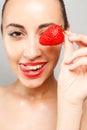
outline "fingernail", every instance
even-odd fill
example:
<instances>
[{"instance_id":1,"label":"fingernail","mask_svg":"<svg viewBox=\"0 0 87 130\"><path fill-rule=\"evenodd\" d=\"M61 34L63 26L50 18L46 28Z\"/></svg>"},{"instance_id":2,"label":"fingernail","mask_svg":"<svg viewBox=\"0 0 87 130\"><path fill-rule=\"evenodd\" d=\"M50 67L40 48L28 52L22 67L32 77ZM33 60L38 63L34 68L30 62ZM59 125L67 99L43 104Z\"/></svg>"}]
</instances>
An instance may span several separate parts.
<instances>
[{"instance_id":1,"label":"fingernail","mask_svg":"<svg viewBox=\"0 0 87 130\"><path fill-rule=\"evenodd\" d=\"M76 68L74 67L76 66L72 65L67 68L70 70L74 70Z\"/></svg>"},{"instance_id":2,"label":"fingernail","mask_svg":"<svg viewBox=\"0 0 87 130\"><path fill-rule=\"evenodd\" d=\"M69 40L71 40L75 39L75 36L69 36Z\"/></svg>"},{"instance_id":3,"label":"fingernail","mask_svg":"<svg viewBox=\"0 0 87 130\"><path fill-rule=\"evenodd\" d=\"M73 34L69 31L65 31L65 34L69 35Z\"/></svg>"},{"instance_id":4,"label":"fingernail","mask_svg":"<svg viewBox=\"0 0 87 130\"><path fill-rule=\"evenodd\" d=\"M66 58L65 61L66 63L70 63L71 62L71 58Z\"/></svg>"}]
</instances>

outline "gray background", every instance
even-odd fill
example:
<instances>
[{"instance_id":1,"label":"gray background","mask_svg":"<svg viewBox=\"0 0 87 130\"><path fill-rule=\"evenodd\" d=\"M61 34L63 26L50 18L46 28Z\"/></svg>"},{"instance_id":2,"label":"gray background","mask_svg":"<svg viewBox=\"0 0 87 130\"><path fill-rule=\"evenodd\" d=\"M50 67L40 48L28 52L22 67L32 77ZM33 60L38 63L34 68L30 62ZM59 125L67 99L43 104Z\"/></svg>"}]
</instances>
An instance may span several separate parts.
<instances>
[{"instance_id":1,"label":"gray background","mask_svg":"<svg viewBox=\"0 0 87 130\"><path fill-rule=\"evenodd\" d=\"M71 31L72 31L76 33L85 34L87 35L87 0L64 0L65 2L67 13L70 25L71 25ZM0 34L0 87L2 84L2 86L10 83L14 81L16 78L12 72L9 66L9 65L5 52L4 47L1 36L1 32ZM62 58L63 52L63 48L62 51L61 56L59 62L59 63L56 68L55 71L55 72L56 78L59 72L59 66ZM1 9L4 2L4 0L0 0L0 15L1 13ZM0 24L1 22L1 14L0 16Z\"/></svg>"}]
</instances>

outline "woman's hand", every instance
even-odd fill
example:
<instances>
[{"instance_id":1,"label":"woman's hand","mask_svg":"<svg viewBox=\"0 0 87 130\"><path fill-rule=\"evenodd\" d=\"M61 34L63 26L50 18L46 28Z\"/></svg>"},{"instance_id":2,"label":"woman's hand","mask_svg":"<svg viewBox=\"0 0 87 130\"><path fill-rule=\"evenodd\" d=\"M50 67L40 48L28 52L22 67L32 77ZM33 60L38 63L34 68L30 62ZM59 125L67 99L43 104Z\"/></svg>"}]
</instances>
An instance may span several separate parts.
<instances>
[{"instance_id":1,"label":"woman's hand","mask_svg":"<svg viewBox=\"0 0 87 130\"><path fill-rule=\"evenodd\" d=\"M76 34L69 32L65 32L65 47L64 47L65 49L63 61L61 66L60 73L58 81L59 92L60 90L64 95L63 94L64 98L65 98L72 103L76 103L76 104L83 101L87 96L87 36ZM76 49L74 49L74 45L72 44L76 43L78 46L78 48Z\"/></svg>"},{"instance_id":2,"label":"woman's hand","mask_svg":"<svg viewBox=\"0 0 87 130\"><path fill-rule=\"evenodd\" d=\"M57 126L57 130L80 130L80 124L82 113L82 105L84 100L87 96L87 36L76 34L69 32L65 32L65 40L64 51L64 55L60 70L60 72L58 80L58 115ZM78 48L76 49L74 49L74 44L75 42L78 46Z\"/></svg>"}]
</instances>

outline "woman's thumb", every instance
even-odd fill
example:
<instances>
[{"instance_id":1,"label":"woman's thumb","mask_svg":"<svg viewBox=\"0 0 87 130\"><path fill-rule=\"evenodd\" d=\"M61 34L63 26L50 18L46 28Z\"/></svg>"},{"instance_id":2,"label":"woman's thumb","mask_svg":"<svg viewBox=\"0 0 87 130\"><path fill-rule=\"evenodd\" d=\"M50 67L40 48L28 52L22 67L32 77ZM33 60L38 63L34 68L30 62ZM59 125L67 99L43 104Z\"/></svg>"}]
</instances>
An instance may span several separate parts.
<instances>
[{"instance_id":1,"label":"woman's thumb","mask_svg":"<svg viewBox=\"0 0 87 130\"><path fill-rule=\"evenodd\" d=\"M65 39L64 46L64 61L70 56L71 56L74 50L74 46L72 42L70 42L69 37L66 33L65 35Z\"/></svg>"}]
</instances>

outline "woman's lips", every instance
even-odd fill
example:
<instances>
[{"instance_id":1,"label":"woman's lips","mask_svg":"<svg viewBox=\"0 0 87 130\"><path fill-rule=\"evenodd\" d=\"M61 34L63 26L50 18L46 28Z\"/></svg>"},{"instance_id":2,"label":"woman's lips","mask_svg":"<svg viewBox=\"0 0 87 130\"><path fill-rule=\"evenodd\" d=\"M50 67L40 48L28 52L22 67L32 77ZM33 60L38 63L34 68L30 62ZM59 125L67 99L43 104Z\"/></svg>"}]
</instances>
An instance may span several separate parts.
<instances>
[{"instance_id":1,"label":"woman's lips","mask_svg":"<svg viewBox=\"0 0 87 130\"><path fill-rule=\"evenodd\" d=\"M34 78L42 74L45 69L45 66L47 62L33 62L35 63L31 62L27 62L29 63L21 63L19 64L20 68L21 72L22 70L23 75L29 78Z\"/></svg>"}]
</instances>

